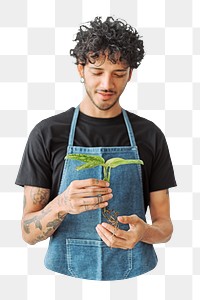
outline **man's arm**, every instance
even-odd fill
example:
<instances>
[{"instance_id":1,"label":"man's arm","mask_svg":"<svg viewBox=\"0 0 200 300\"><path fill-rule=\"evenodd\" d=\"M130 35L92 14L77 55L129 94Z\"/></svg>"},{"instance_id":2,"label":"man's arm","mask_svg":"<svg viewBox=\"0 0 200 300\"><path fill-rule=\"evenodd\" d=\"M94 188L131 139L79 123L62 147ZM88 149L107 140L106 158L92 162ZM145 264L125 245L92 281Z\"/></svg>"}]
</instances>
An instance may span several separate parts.
<instances>
[{"instance_id":1,"label":"man's arm","mask_svg":"<svg viewBox=\"0 0 200 300\"><path fill-rule=\"evenodd\" d=\"M50 191L49 189L42 188L38 187L26 186L24 188L24 206L22 219L21 224L22 230L22 234L24 241L30 244L34 244L38 242L46 239L53 234L64 218L66 214L61 208L62 207L61 203L62 199L55 198L54 201L49 203Z\"/></svg>"},{"instance_id":2,"label":"man's arm","mask_svg":"<svg viewBox=\"0 0 200 300\"><path fill-rule=\"evenodd\" d=\"M99 235L107 245L114 248L131 249L140 241L151 244L158 243L167 242L171 237L173 230L173 228L170 216L170 210L169 195L168 190L163 190L150 193L150 212L152 221L151 225L146 223L136 215L124 216L117 217L119 221L124 224L129 224L130 229L127 231L116 229L111 225L107 223L103 223L98 225L96 229Z\"/></svg>"},{"instance_id":3,"label":"man's arm","mask_svg":"<svg viewBox=\"0 0 200 300\"><path fill-rule=\"evenodd\" d=\"M152 225L147 224L146 230L141 240L142 241L151 244L160 243L164 243L170 240L171 237L173 232L173 227L172 222L170 216L170 209L169 194L168 190L164 190L160 191L152 192L150 194L150 212L152 221Z\"/></svg>"},{"instance_id":4,"label":"man's arm","mask_svg":"<svg viewBox=\"0 0 200 300\"><path fill-rule=\"evenodd\" d=\"M88 179L84 180L74 180L65 191L49 202L50 190L44 188L29 186L24 186L24 207L21 225L22 225L22 236L26 243L33 244L46 239L52 235L62 222L67 214L78 214L88 210L92 210L105 207L108 205L108 201L112 198L112 190L108 187L108 183L106 181L94 179ZM101 199L97 196L101 194Z\"/></svg>"}]
</instances>

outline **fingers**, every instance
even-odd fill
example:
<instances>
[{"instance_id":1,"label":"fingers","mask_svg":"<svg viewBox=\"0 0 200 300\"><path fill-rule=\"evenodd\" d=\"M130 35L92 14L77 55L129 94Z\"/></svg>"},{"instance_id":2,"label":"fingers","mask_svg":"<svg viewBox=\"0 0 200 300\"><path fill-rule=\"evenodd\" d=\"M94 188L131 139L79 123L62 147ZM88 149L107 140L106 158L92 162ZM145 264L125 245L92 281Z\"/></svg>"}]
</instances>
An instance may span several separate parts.
<instances>
[{"instance_id":1,"label":"fingers","mask_svg":"<svg viewBox=\"0 0 200 300\"><path fill-rule=\"evenodd\" d=\"M132 215L128 216L118 216L118 218L117 218L119 222L125 224L129 224L133 225L137 223L139 221L139 217L136 215Z\"/></svg>"},{"instance_id":2,"label":"fingers","mask_svg":"<svg viewBox=\"0 0 200 300\"><path fill-rule=\"evenodd\" d=\"M125 231L118 229L111 225L106 223L102 223L97 225L96 230L99 235L104 242L105 242L108 247L115 248L128 249L132 248L132 246L129 241L129 233Z\"/></svg>"},{"instance_id":3,"label":"fingers","mask_svg":"<svg viewBox=\"0 0 200 300\"><path fill-rule=\"evenodd\" d=\"M95 196L84 197L82 197L86 195L84 194L74 193L76 194L69 194L65 197L67 198L65 202L67 206L68 213L73 214L78 214L83 212L100 208L104 208L108 205L108 201L114 196L111 193L103 195L99 194Z\"/></svg>"},{"instance_id":4,"label":"fingers","mask_svg":"<svg viewBox=\"0 0 200 300\"><path fill-rule=\"evenodd\" d=\"M92 206L96 205L100 205L100 204L110 200L113 196L112 194L107 194L105 195L98 195L95 197L82 198L78 200L80 206L81 205L92 205Z\"/></svg>"},{"instance_id":5,"label":"fingers","mask_svg":"<svg viewBox=\"0 0 200 300\"><path fill-rule=\"evenodd\" d=\"M126 239L127 237L127 232L118 228L115 227L107 223L102 223L101 226L108 231L117 237L121 238L122 239Z\"/></svg>"},{"instance_id":6,"label":"fingers","mask_svg":"<svg viewBox=\"0 0 200 300\"><path fill-rule=\"evenodd\" d=\"M118 217L118 219L121 223L128 224L129 224L129 230L127 231L121 230L117 228L116 230L114 226L113 226L107 223L98 224L96 228L97 232L101 238L109 247L116 248L127 249L131 249L140 241L142 241L143 236L147 229L147 224L141 219L136 215L132 215L130 216L122 216Z\"/></svg>"},{"instance_id":7,"label":"fingers","mask_svg":"<svg viewBox=\"0 0 200 300\"><path fill-rule=\"evenodd\" d=\"M81 206L81 212L93 210L98 209L98 208L101 209L107 206L108 204L108 202L104 202L102 203L91 205L85 205Z\"/></svg>"},{"instance_id":8,"label":"fingers","mask_svg":"<svg viewBox=\"0 0 200 300\"><path fill-rule=\"evenodd\" d=\"M108 187L110 185L109 182L106 181L93 178L88 178L90 179L78 180L74 180L71 184L72 187L73 185L73 188L77 188L77 189L89 187L93 186L102 187Z\"/></svg>"},{"instance_id":9,"label":"fingers","mask_svg":"<svg viewBox=\"0 0 200 300\"><path fill-rule=\"evenodd\" d=\"M109 200L113 197L112 193L112 189L108 188L101 189L99 188L95 189L87 188L85 189L79 189L69 191L69 197L71 202L74 207L83 206L88 205L87 210L95 209L100 208L106 207L109 204L98 205Z\"/></svg>"},{"instance_id":10,"label":"fingers","mask_svg":"<svg viewBox=\"0 0 200 300\"><path fill-rule=\"evenodd\" d=\"M113 189L105 187L107 188L86 187L88 188L74 189L71 188L70 193L71 196L74 197L80 197L78 198L87 197L97 197L99 195L103 195L108 194L112 192L112 190Z\"/></svg>"},{"instance_id":11,"label":"fingers","mask_svg":"<svg viewBox=\"0 0 200 300\"><path fill-rule=\"evenodd\" d=\"M94 178L83 180L78 180L72 181L68 187L63 193L64 202L66 206L67 213L74 214L78 214L84 211L92 210L105 207L108 205L108 201L113 197L112 193L112 189L108 187L109 183L103 180L94 179Z\"/></svg>"}]
</instances>

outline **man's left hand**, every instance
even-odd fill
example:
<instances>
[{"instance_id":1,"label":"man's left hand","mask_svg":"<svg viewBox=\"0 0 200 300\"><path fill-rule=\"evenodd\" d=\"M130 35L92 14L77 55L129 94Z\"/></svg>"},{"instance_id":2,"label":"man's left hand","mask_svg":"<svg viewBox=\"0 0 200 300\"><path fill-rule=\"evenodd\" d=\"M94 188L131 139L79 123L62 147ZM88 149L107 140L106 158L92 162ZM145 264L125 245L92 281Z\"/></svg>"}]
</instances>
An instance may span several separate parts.
<instances>
[{"instance_id":1,"label":"man's left hand","mask_svg":"<svg viewBox=\"0 0 200 300\"><path fill-rule=\"evenodd\" d=\"M129 229L128 231L122 230L111 225L107 223L98 224L96 228L97 232L101 238L106 244L107 246L112 248L131 249L140 241L141 241L144 235L144 234L148 229L149 225L136 215L132 215L130 216L122 216L118 217L118 221L121 223L125 224L129 224Z\"/></svg>"}]
</instances>

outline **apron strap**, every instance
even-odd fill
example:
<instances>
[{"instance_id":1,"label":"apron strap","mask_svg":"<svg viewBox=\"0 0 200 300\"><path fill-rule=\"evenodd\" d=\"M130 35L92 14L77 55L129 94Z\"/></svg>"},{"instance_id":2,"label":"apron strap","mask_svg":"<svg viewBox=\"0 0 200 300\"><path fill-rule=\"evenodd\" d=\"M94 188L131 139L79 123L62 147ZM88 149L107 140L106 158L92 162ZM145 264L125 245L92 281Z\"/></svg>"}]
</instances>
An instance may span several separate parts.
<instances>
[{"instance_id":1,"label":"apron strap","mask_svg":"<svg viewBox=\"0 0 200 300\"><path fill-rule=\"evenodd\" d=\"M72 122L71 125L69 137L68 146L73 146L74 138L75 134L76 124L78 119L79 109L79 104L75 109L73 116Z\"/></svg>"},{"instance_id":2,"label":"apron strap","mask_svg":"<svg viewBox=\"0 0 200 300\"><path fill-rule=\"evenodd\" d=\"M123 108L122 110L122 114L123 112L124 119L128 133L129 138L131 146L134 147L136 147L136 144L134 135L132 127L130 121L126 112Z\"/></svg>"},{"instance_id":3,"label":"apron strap","mask_svg":"<svg viewBox=\"0 0 200 300\"><path fill-rule=\"evenodd\" d=\"M69 137L68 146L73 146L74 138L75 134L76 124L78 119L79 109L79 104L75 109L71 125ZM122 111L124 119L128 134L131 146L133 147L137 146L136 145L135 139L131 124L129 120L128 116L125 110L123 108Z\"/></svg>"}]
</instances>

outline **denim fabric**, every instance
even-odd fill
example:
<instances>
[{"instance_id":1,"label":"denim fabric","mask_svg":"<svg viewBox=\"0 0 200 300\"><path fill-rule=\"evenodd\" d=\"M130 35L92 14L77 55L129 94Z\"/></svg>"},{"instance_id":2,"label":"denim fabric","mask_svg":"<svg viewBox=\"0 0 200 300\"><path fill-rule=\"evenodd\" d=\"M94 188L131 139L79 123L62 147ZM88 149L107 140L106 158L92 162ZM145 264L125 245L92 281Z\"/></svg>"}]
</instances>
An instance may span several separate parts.
<instances>
[{"instance_id":1,"label":"denim fabric","mask_svg":"<svg viewBox=\"0 0 200 300\"><path fill-rule=\"evenodd\" d=\"M77 215L67 215L64 220L54 234L50 239L48 250L45 259L45 266L49 269L66 275L85 279L96 280L119 280L134 277L149 271L155 267L157 263L157 257L153 245L140 242L132 249L127 250L110 248L104 243L98 235L95 229L96 225L106 221L102 215L101 209L91 211L87 211ZM110 185L113 191L113 197L109 204L109 208L119 212L119 215L129 215L136 214L146 222L145 216L141 169L141 165L123 165L111 170L111 178ZM118 157L126 159L139 159L139 156L132 128L125 110L123 110L123 114L128 133L130 140L130 146L120 147L83 147L73 146L76 124L80 107L76 107L74 114L70 132L67 154L81 153L100 156L107 160L114 157ZM103 179L103 172L102 167L98 166L94 168L78 171L76 170L76 166L80 165L80 161L66 159L59 190L59 194L65 190L73 180L77 180L91 178ZM120 229L128 230L129 226L125 224L120 224Z\"/></svg>"}]
</instances>

